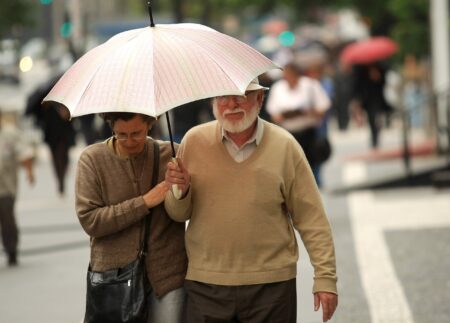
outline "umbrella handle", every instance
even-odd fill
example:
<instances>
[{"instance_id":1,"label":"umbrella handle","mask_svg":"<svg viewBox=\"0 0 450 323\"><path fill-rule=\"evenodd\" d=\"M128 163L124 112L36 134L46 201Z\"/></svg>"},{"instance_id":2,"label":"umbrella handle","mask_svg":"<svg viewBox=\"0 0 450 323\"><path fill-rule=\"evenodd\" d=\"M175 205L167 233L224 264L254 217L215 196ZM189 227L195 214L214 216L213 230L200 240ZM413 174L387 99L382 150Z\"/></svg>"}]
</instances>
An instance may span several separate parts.
<instances>
[{"instance_id":1,"label":"umbrella handle","mask_svg":"<svg viewBox=\"0 0 450 323\"><path fill-rule=\"evenodd\" d=\"M177 186L179 185L173 184L172 187L172 192L174 196L177 200L181 199L182 195L182 190ZM177 164L177 162L176 158L173 157L172 160L173 163Z\"/></svg>"}]
</instances>

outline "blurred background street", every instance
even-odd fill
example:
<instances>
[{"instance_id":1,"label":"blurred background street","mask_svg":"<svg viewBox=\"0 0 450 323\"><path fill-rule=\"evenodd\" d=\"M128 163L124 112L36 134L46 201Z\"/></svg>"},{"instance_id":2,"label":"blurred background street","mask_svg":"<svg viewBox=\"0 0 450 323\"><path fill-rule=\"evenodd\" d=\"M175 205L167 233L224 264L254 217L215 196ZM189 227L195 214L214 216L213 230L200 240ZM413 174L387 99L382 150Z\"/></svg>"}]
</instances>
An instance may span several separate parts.
<instances>
[{"instance_id":1,"label":"blurred background street","mask_svg":"<svg viewBox=\"0 0 450 323\"><path fill-rule=\"evenodd\" d=\"M368 0L360 4L356 1L281 1L278 6L271 2L211 1L186 3L174 0L167 4L156 1L156 23L199 22L236 37L257 49L282 66L293 59L309 77L317 77L330 96L332 104L327 120L328 137L332 147L331 157L321 167L321 190L333 231L337 255L339 307L331 322L348 323L413 323L450 322L450 202L449 105L450 71L448 41L448 1L397 1L386 4ZM9 11L9 15L0 26L0 109L2 125L15 125L34 147L35 185L29 186L23 172L19 172L19 186L15 210L20 233L19 266L8 267L6 254L0 252L0 322L9 323L77 323L83 319L86 283L85 279L89 256L89 237L82 230L75 213L74 200L74 180L78 156L86 145L111 135L98 117L86 122L76 119L70 122L73 132L73 143L68 148L70 158L62 190L53 169L51 153L41 129L32 114L25 115L30 95L65 70L82 54L119 32L148 25L144 1L43 1L14 1L17 7L0 4L0 20ZM346 61L340 56L347 46L376 36L390 37L395 43L397 50L379 61L386 72L383 96L390 108L380 112L378 142L374 144L365 107L357 92L357 67L366 63ZM312 282L313 272L306 252L302 246L298 269L298 323L321 323L321 314L313 311ZM212 119L207 101L197 101L187 109L172 110L171 116L178 141L191 126ZM279 72L262 76L261 82L270 85L281 77ZM152 136L167 139L166 128L162 120ZM270 121L267 111L262 110L260 115ZM23 14L11 15L15 9Z\"/></svg>"}]
</instances>

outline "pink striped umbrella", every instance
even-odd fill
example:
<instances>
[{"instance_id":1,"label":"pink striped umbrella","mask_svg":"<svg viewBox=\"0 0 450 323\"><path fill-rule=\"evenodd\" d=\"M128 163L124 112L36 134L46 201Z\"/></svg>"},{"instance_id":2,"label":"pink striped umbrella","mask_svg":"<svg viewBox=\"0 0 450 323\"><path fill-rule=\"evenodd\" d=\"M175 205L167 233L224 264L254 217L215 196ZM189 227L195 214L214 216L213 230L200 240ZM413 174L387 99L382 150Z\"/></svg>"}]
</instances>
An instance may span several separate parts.
<instances>
[{"instance_id":1,"label":"pink striped umbrella","mask_svg":"<svg viewBox=\"0 0 450 323\"><path fill-rule=\"evenodd\" d=\"M277 67L273 62L251 47L234 38L199 24L158 24L153 27L135 29L120 33L88 52L72 65L60 79L43 101L55 101L67 107L72 117L95 113L110 112L129 112L140 113L156 117L173 108L196 100L223 95L244 94L246 88L253 78L269 70Z\"/></svg>"}]
</instances>

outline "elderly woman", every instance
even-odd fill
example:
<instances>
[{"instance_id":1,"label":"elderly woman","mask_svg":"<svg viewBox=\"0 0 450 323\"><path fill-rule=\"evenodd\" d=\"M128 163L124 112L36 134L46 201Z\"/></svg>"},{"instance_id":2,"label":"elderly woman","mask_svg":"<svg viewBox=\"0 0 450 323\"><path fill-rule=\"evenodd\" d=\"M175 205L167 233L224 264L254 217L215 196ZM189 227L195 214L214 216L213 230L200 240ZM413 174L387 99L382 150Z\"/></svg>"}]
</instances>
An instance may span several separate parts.
<instances>
[{"instance_id":1,"label":"elderly woman","mask_svg":"<svg viewBox=\"0 0 450 323\"><path fill-rule=\"evenodd\" d=\"M152 117L131 113L108 113L103 116L112 128L113 136L105 141L88 146L81 155L78 164L76 179L76 210L80 223L91 239L91 247L90 264L92 271L101 272L122 267L136 259L145 217L153 207L146 261L147 276L152 288L152 292L149 298L149 322L177 323L182 321L185 298L183 287L187 264L184 242L185 224L172 221L166 214L162 203L169 186L164 182L165 166L171 158L170 144L166 142L159 142L160 151L158 185L151 188L154 148L153 144L154 140L147 135L155 121Z\"/></svg>"}]
</instances>

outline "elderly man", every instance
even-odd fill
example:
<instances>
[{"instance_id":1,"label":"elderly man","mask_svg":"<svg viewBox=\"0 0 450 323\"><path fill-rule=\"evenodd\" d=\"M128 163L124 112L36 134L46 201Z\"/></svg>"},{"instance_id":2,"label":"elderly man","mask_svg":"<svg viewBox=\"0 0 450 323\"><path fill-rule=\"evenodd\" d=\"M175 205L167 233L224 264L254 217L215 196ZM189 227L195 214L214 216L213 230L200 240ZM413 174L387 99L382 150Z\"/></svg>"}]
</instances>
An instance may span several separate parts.
<instances>
[{"instance_id":1,"label":"elderly man","mask_svg":"<svg viewBox=\"0 0 450 323\"><path fill-rule=\"evenodd\" d=\"M217 120L193 128L185 135L178 152L178 163L169 163L166 175L166 182L178 186L182 193L178 200L171 191L166 195L165 204L168 214L176 221L190 221L186 233L186 245L189 261L185 285L188 295L187 315L189 322L281 322L296 322L296 281L298 249L293 228L298 231L305 245L315 272L313 291L315 311L322 305L324 323L331 318L337 306L335 255L331 231L314 178L303 151L292 135L280 127L262 120L258 116L264 97L264 89L255 78L250 84L244 96L223 96L212 99L213 111Z\"/></svg>"}]
</instances>

